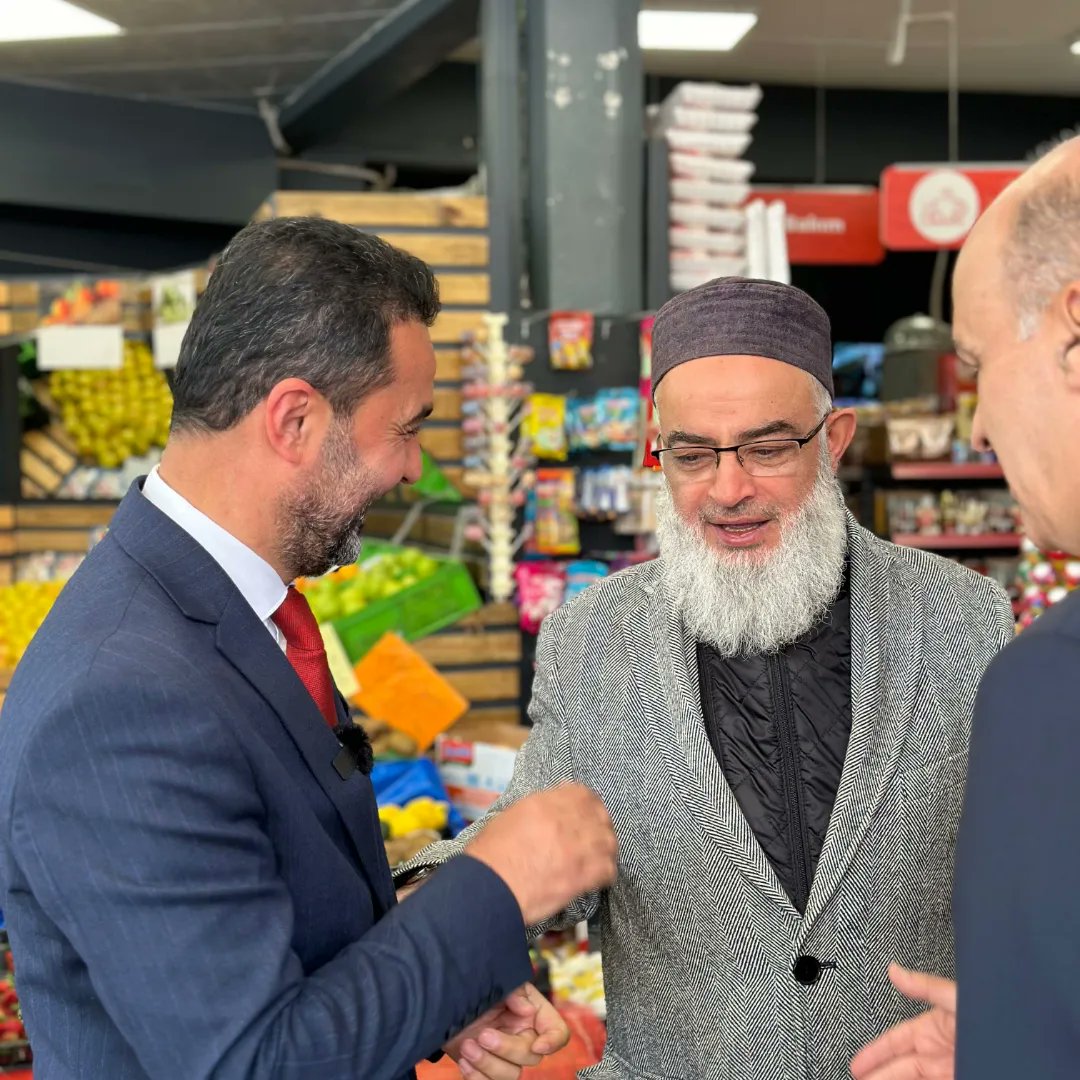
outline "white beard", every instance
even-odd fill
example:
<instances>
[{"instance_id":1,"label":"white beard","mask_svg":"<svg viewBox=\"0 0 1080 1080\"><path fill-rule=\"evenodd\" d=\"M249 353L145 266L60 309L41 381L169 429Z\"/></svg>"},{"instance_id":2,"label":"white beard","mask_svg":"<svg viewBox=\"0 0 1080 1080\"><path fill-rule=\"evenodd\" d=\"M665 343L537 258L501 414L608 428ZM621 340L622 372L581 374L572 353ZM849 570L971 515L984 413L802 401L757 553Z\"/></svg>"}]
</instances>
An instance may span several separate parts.
<instances>
[{"instance_id":1,"label":"white beard","mask_svg":"<svg viewBox=\"0 0 1080 1080\"><path fill-rule=\"evenodd\" d=\"M773 653L802 637L823 619L836 598L842 583L848 541L845 509L841 488L825 458L809 499L797 512L779 520L781 535L779 545L765 555L751 550L722 551L709 545L701 527L689 524L677 513L666 485L657 495L657 535L666 588L690 633L725 657Z\"/></svg>"}]
</instances>

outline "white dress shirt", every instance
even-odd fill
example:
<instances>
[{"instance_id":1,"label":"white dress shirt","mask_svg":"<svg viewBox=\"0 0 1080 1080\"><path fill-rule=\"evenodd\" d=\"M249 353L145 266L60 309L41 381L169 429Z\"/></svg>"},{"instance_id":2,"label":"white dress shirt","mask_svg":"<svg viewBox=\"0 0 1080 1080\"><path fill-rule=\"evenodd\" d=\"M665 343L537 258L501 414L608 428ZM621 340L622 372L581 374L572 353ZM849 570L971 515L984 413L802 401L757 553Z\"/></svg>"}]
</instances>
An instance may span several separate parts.
<instances>
[{"instance_id":1,"label":"white dress shirt","mask_svg":"<svg viewBox=\"0 0 1080 1080\"><path fill-rule=\"evenodd\" d=\"M142 494L155 506L192 537L224 570L283 651L287 649L284 636L270 617L286 598L287 588L276 571L260 556L195 507L170 487L159 475L156 465L144 483Z\"/></svg>"}]
</instances>

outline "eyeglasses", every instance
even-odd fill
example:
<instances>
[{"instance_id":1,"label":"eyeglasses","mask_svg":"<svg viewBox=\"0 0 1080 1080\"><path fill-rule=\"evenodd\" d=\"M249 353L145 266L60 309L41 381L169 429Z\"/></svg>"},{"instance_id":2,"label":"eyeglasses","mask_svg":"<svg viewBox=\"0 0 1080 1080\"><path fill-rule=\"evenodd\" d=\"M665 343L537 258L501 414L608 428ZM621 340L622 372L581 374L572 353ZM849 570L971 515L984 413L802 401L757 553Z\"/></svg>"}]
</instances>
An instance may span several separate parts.
<instances>
[{"instance_id":1,"label":"eyeglasses","mask_svg":"<svg viewBox=\"0 0 1080 1080\"><path fill-rule=\"evenodd\" d=\"M758 477L789 475L797 466L801 450L821 432L828 418L828 413L805 438L756 441L729 447L697 446L680 446L672 448L658 448L655 452L667 477L674 483L693 483L712 480L718 469L721 453L733 453L748 475Z\"/></svg>"}]
</instances>

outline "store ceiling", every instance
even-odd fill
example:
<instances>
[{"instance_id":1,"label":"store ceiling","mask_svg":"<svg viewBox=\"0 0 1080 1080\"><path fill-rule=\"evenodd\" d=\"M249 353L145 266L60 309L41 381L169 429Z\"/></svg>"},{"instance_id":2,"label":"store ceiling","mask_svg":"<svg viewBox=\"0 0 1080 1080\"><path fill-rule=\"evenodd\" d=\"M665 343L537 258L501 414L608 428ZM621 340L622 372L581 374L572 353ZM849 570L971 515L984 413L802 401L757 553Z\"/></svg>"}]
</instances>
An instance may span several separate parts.
<instances>
[{"instance_id":1,"label":"store ceiling","mask_svg":"<svg viewBox=\"0 0 1080 1080\"><path fill-rule=\"evenodd\" d=\"M906 60L899 68L886 65L886 55L895 31L901 0L729 0L646 0L646 7L712 10L757 10L760 21L739 46L729 54L649 54L645 64L650 73L709 79L807 85L823 81L826 85L904 89L941 89L947 85L947 31L945 22L922 23L909 28ZM1069 43L1080 34L1080 4L1073 0L912 0L911 9L916 15L955 10L959 32L959 79L962 90L1080 95L1080 58L1070 54Z\"/></svg>"},{"instance_id":2,"label":"store ceiling","mask_svg":"<svg viewBox=\"0 0 1080 1080\"><path fill-rule=\"evenodd\" d=\"M25 43L0 43L0 70L4 78L39 81L70 88L130 96L148 96L195 102L227 102L251 107L261 96L277 102L316 73L345 47L406 5L398 0L76 0L81 6L117 23L127 32L117 37Z\"/></svg>"},{"instance_id":3,"label":"store ceiling","mask_svg":"<svg viewBox=\"0 0 1080 1080\"><path fill-rule=\"evenodd\" d=\"M0 70L4 77L116 94L251 107L260 96L278 102L316 73L348 45L408 5L397 0L80 0L83 6L122 25L127 31L122 37L0 45ZM736 50L728 54L648 54L645 67L651 73L692 78L798 84L919 89L940 89L946 85L947 56L943 23L917 25L910 29L906 62L898 68L884 63L901 0L693 0L647 0L647 7L756 8L760 23ZM1075 0L913 0L913 9L923 14L956 5L960 31L961 89L1080 95L1080 58L1071 55L1067 45L1080 31L1080 7ZM457 55L459 59L475 59L478 51L474 45Z\"/></svg>"}]
</instances>

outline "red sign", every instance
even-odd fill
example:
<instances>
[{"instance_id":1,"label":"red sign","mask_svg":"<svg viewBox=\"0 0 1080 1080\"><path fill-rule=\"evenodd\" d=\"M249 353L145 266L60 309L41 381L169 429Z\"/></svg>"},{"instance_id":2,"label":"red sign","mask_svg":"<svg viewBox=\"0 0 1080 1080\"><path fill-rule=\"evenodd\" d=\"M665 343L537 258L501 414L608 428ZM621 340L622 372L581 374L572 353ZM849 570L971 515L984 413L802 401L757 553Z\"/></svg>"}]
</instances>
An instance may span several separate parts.
<instances>
[{"instance_id":1,"label":"red sign","mask_svg":"<svg viewBox=\"0 0 1080 1080\"><path fill-rule=\"evenodd\" d=\"M768 203L784 201L787 212L787 237L790 263L794 265L877 264L886 256L879 237L879 197L877 189L872 187L818 185L792 188L755 186L750 197Z\"/></svg>"},{"instance_id":2,"label":"red sign","mask_svg":"<svg viewBox=\"0 0 1080 1080\"><path fill-rule=\"evenodd\" d=\"M881 182L881 238L886 248L893 250L931 250L959 248L978 218L1003 189L1024 171L1020 165L893 165L883 172Z\"/></svg>"}]
</instances>

